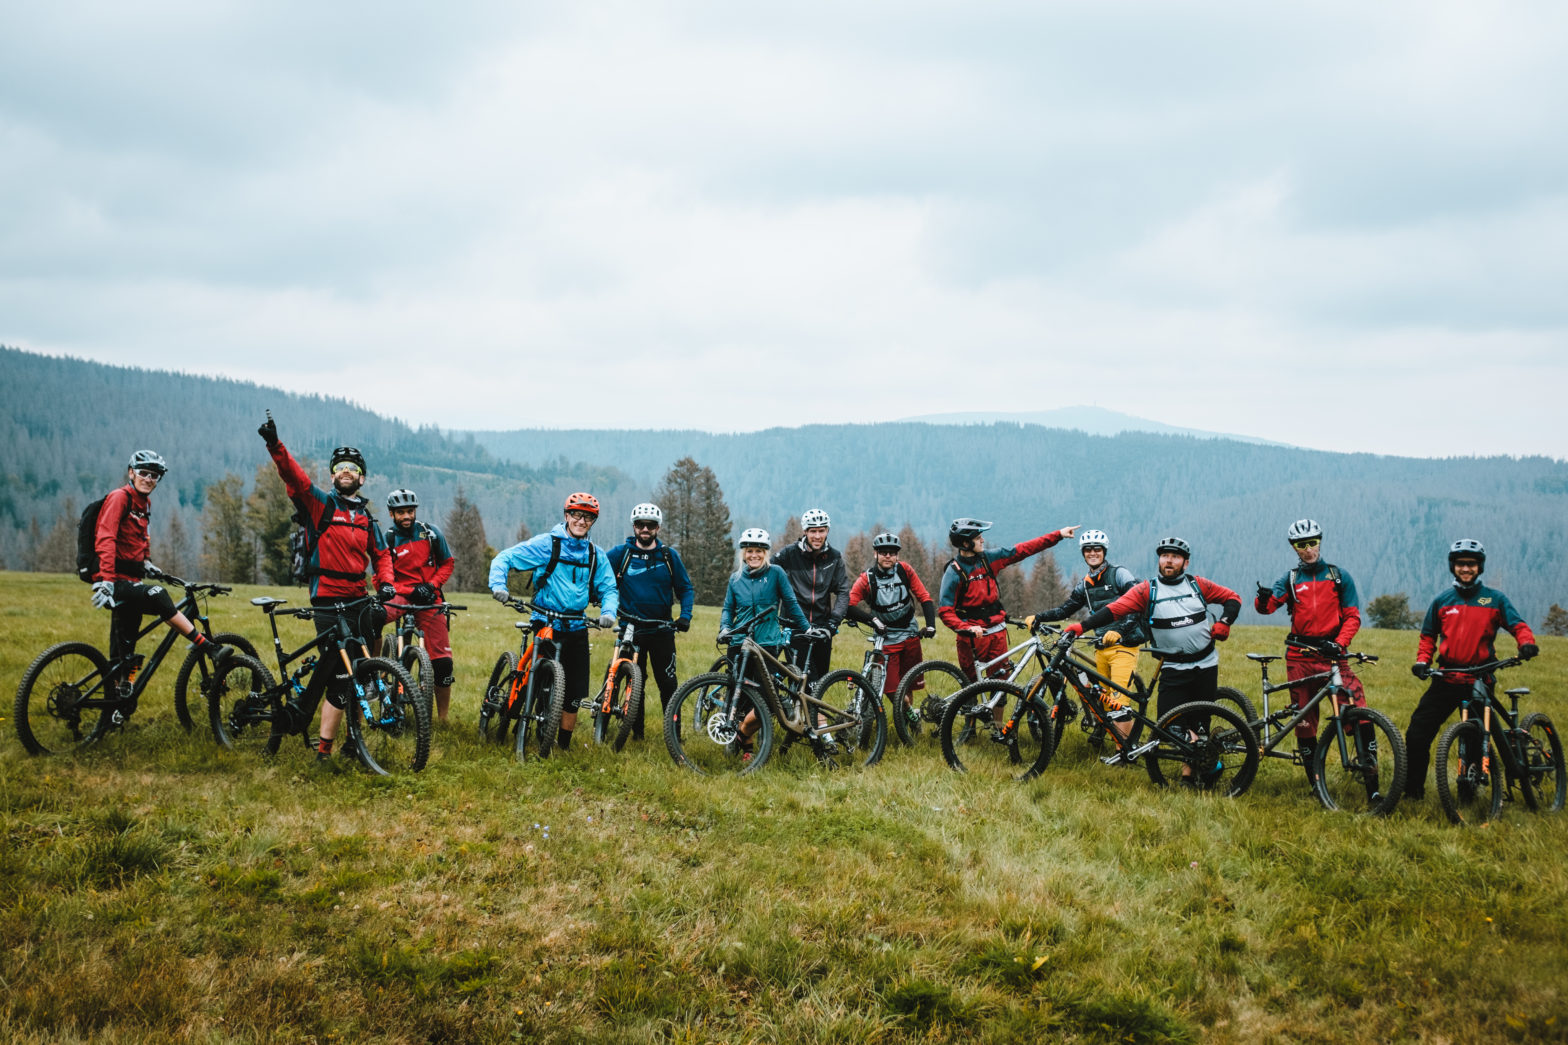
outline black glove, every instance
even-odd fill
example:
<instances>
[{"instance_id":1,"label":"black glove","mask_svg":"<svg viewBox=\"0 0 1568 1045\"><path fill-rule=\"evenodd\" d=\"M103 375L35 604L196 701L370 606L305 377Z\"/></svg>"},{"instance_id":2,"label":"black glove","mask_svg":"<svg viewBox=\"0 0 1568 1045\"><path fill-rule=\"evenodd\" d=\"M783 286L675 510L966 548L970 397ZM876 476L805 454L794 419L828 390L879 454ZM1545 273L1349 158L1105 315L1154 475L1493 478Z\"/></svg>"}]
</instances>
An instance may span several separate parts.
<instances>
[{"instance_id":1,"label":"black glove","mask_svg":"<svg viewBox=\"0 0 1568 1045\"><path fill-rule=\"evenodd\" d=\"M930 639L935 637L936 633L936 627L927 624L921 631L921 637L925 639Z\"/></svg>"},{"instance_id":2,"label":"black glove","mask_svg":"<svg viewBox=\"0 0 1568 1045\"><path fill-rule=\"evenodd\" d=\"M1424 681L1428 679L1430 675L1430 665L1425 662L1418 662L1412 665L1411 670L1412 675L1418 679Z\"/></svg>"},{"instance_id":3,"label":"black glove","mask_svg":"<svg viewBox=\"0 0 1568 1045\"><path fill-rule=\"evenodd\" d=\"M809 640L816 641L822 641L832 638L831 632L827 629L822 627L809 627L803 635Z\"/></svg>"},{"instance_id":4,"label":"black glove","mask_svg":"<svg viewBox=\"0 0 1568 1045\"><path fill-rule=\"evenodd\" d=\"M1255 607L1259 613L1264 612L1268 602L1272 595L1272 589L1257 581L1257 593L1255 599Z\"/></svg>"},{"instance_id":5,"label":"black glove","mask_svg":"<svg viewBox=\"0 0 1568 1045\"><path fill-rule=\"evenodd\" d=\"M1528 661L1537 656L1539 652L1537 645L1533 643L1527 643L1519 646L1518 653L1520 659Z\"/></svg>"},{"instance_id":6,"label":"black glove","mask_svg":"<svg viewBox=\"0 0 1568 1045\"><path fill-rule=\"evenodd\" d=\"M691 620L685 617L681 617L674 622L675 629L680 632L689 632L691 625Z\"/></svg>"},{"instance_id":7,"label":"black glove","mask_svg":"<svg viewBox=\"0 0 1568 1045\"><path fill-rule=\"evenodd\" d=\"M266 413L266 421L257 429L258 433L264 440L269 449L273 448L278 445L277 428L269 409Z\"/></svg>"},{"instance_id":8,"label":"black glove","mask_svg":"<svg viewBox=\"0 0 1568 1045\"><path fill-rule=\"evenodd\" d=\"M376 590L376 596L378 602L385 603L393 600L398 596L395 587L389 583L383 583L378 586Z\"/></svg>"},{"instance_id":9,"label":"black glove","mask_svg":"<svg viewBox=\"0 0 1568 1045\"><path fill-rule=\"evenodd\" d=\"M413 587L411 594L413 603L430 605L435 603L438 597L436 589L430 584L422 582Z\"/></svg>"},{"instance_id":10,"label":"black glove","mask_svg":"<svg viewBox=\"0 0 1568 1045\"><path fill-rule=\"evenodd\" d=\"M1345 655L1345 649L1333 640L1324 639L1319 641L1317 645L1319 652L1326 657L1336 660L1343 659Z\"/></svg>"},{"instance_id":11,"label":"black glove","mask_svg":"<svg viewBox=\"0 0 1568 1045\"><path fill-rule=\"evenodd\" d=\"M874 631L879 634L885 634L887 630L887 625L877 617L871 617L870 624Z\"/></svg>"}]
</instances>

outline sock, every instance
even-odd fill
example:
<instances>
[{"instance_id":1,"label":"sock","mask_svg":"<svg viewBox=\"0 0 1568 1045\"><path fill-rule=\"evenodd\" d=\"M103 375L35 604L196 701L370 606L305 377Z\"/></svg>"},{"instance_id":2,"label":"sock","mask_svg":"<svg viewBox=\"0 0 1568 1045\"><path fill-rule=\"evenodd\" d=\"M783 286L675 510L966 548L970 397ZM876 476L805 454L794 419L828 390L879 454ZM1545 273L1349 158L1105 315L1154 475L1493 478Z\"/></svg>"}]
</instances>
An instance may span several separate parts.
<instances>
[{"instance_id":1,"label":"sock","mask_svg":"<svg viewBox=\"0 0 1568 1045\"><path fill-rule=\"evenodd\" d=\"M196 649L200 649L210 642L205 635L198 630L193 635L191 640Z\"/></svg>"},{"instance_id":2,"label":"sock","mask_svg":"<svg viewBox=\"0 0 1568 1045\"><path fill-rule=\"evenodd\" d=\"M334 738L328 738L322 737L317 748L320 754L331 754L334 743Z\"/></svg>"},{"instance_id":3,"label":"sock","mask_svg":"<svg viewBox=\"0 0 1568 1045\"><path fill-rule=\"evenodd\" d=\"M557 748L561 750L569 749L573 730L562 728L558 730L557 744Z\"/></svg>"}]
</instances>

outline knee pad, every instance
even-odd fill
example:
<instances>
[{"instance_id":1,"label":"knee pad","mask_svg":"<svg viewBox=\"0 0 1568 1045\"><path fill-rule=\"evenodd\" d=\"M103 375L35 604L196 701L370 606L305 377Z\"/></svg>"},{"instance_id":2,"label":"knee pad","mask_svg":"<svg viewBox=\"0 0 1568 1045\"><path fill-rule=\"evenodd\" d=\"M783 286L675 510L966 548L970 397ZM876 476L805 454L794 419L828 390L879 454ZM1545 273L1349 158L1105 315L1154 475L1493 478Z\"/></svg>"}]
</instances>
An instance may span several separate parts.
<instances>
[{"instance_id":1,"label":"knee pad","mask_svg":"<svg viewBox=\"0 0 1568 1045\"><path fill-rule=\"evenodd\" d=\"M431 662L436 686L450 686L454 684L455 679L453 671L453 658L447 657L433 658Z\"/></svg>"}]
</instances>

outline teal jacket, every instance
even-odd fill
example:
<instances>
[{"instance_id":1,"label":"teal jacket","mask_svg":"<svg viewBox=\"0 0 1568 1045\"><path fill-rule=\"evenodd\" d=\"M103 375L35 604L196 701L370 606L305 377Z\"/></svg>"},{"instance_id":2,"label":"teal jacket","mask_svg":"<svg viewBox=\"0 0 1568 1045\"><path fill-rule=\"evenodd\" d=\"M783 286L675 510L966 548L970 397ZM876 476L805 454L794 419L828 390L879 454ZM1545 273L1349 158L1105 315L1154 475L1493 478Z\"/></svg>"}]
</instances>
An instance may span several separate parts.
<instances>
[{"instance_id":1,"label":"teal jacket","mask_svg":"<svg viewBox=\"0 0 1568 1045\"><path fill-rule=\"evenodd\" d=\"M744 566L730 577L720 617L720 631L742 630L757 622L752 638L763 647L776 647L782 645L785 639L780 628L780 620L797 635L809 627L784 570L777 565L769 564L754 572Z\"/></svg>"}]
</instances>

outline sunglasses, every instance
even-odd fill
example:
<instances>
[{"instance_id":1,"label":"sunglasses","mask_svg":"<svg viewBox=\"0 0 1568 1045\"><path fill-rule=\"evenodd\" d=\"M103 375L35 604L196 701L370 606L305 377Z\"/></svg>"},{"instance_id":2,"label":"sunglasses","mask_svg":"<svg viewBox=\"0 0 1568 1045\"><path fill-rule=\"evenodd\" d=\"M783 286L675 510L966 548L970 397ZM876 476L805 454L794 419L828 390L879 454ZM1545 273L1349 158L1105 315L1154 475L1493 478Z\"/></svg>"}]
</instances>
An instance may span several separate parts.
<instances>
[{"instance_id":1,"label":"sunglasses","mask_svg":"<svg viewBox=\"0 0 1568 1045\"><path fill-rule=\"evenodd\" d=\"M878 556L888 556L895 557L899 555L899 549L885 549L875 549L874 554Z\"/></svg>"},{"instance_id":2,"label":"sunglasses","mask_svg":"<svg viewBox=\"0 0 1568 1045\"><path fill-rule=\"evenodd\" d=\"M565 518L591 522L595 520L596 516L584 511L574 510L565 512Z\"/></svg>"},{"instance_id":3,"label":"sunglasses","mask_svg":"<svg viewBox=\"0 0 1568 1045\"><path fill-rule=\"evenodd\" d=\"M346 472L350 472L356 475L363 475L362 469L357 465L351 462L341 462L332 469L334 475Z\"/></svg>"},{"instance_id":4,"label":"sunglasses","mask_svg":"<svg viewBox=\"0 0 1568 1045\"><path fill-rule=\"evenodd\" d=\"M155 471L147 469L136 469L135 474L139 477L151 480L155 482L160 481L163 476L162 472Z\"/></svg>"},{"instance_id":5,"label":"sunglasses","mask_svg":"<svg viewBox=\"0 0 1568 1045\"><path fill-rule=\"evenodd\" d=\"M650 521L638 521L633 523L634 529L642 530L643 529L656 530L660 527L658 523Z\"/></svg>"},{"instance_id":6,"label":"sunglasses","mask_svg":"<svg viewBox=\"0 0 1568 1045\"><path fill-rule=\"evenodd\" d=\"M1321 540L1317 538L1311 538L1292 542L1293 547L1300 549L1305 549L1317 547L1321 544Z\"/></svg>"}]
</instances>

